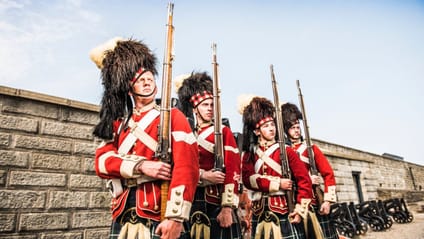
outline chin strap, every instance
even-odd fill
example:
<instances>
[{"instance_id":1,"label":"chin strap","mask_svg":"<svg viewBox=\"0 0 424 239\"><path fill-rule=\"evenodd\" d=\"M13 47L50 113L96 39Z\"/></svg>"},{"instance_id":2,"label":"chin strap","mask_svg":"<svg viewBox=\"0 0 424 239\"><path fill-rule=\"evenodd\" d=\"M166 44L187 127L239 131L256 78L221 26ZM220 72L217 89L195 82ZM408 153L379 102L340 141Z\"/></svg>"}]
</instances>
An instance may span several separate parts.
<instances>
[{"instance_id":1,"label":"chin strap","mask_svg":"<svg viewBox=\"0 0 424 239\"><path fill-rule=\"evenodd\" d=\"M131 93L136 96L143 97L149 97L153 95L154 93L155 95L156 89L157 88L155 85L155 87L151 93L145 95L137 93L132 89L131 88Z\"/></svg>"}]
</instances>

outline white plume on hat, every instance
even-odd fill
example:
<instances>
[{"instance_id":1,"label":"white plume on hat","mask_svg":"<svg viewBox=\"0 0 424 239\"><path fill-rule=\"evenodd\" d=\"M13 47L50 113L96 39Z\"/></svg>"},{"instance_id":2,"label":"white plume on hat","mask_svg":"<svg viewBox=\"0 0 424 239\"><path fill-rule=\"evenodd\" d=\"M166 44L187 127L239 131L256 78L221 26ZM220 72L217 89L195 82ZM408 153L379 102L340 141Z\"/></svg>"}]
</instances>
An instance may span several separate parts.
<instances>
[{"instance_id":1,"label":"white plume on hat","mask_svg":"<svg viewBox=\"0 0 424 239\"><path fill-rule=\"evenodd\" d=\"M119 41L123 41L124 39L121 37L115 37L111 39L104 43L99 45L91 50L89 53L90 59L96 64L99 69L102 69L103 67L103 59L104 59L107 52L109 51L113 51Z\"/></svg>"},{"instance_id":2,"label":"white plume on hat","mask_svg":"<svg viewBox=\"0 0 424 239\"><path fill-rule=\"evenodd\" d=\"M243 115L244 110L246 106L250 104L251 100L255 97L257 97L257 95L249 94L242 94L237 97L237 107L239 114Z\"/></svg>"},{"instance_id":3,"label":"white plume on hat","mask_svg":"<svg viewBox=\"0 0 424 239\"><path fill-rule=\"evenodd\" d=\"M178 93L178 91L181 87L184 81L185 80L191 76L191 74L182 74L178 76L173 79L175 90L176 93Z\"/></svg>"}]
</instances>

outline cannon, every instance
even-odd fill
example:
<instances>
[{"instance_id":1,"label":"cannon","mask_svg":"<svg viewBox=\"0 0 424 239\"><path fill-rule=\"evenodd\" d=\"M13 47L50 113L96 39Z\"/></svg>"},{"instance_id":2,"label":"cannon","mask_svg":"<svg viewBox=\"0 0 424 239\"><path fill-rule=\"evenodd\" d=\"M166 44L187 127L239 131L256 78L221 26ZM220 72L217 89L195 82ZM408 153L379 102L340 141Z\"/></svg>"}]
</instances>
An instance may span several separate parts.
<instances>
[{"instance_id":1,"label":"cannon","mask_svg":"<svg viewBox=\"0 0 424 239\"><path fill-rule=\"evenodd\" d=\"M365 235L365 234L368 230L368 224L364 219L360 218L353 202L350 202L348 208L351 215L352 221L354 224L356 228L355 234L358 235Z\"/></svg>"},{"instance_id":2,"label":"cannon","mask_svg":"<svg viewBox=\"0 0 424 239\"><path fill-rule=\"evenodd\" d=\"M347 237L351 238L355 235L357 230L355 225L353 222L353 220L346 202L342 202L344 203L336 203L332 205L331 206L330 220L335 226L339 234Z\"/></svg>"},{"instance_id":3,"label":"cannon","mask_svg":"<svg viewBox=\"0 0 424 239\"><path fill-rule=\"evenodd\" d=\"M394 199L388 199L383 202L386 212L392 217L395 222L400 223L408 223L413 221L413 216L412 214L408 209L405 201L402 197L401 199L397 198L392 198Z\"/></svg>"},{"instance_id":4,"label":"cannon","mask_svg":"<svg viewBox=\"0 0 424 239\"><path fill-rule=\"evenodd\" d=\"M357 210L359 217L366 221L369 226L370 226L372 230L377 231L381 231L385 229L386 229L386 224L385 219L381 216L378 208L377 203L374 199L373 201L366 201L362 203L355 205L355 207Z\"/></svg>"}]
</instances>

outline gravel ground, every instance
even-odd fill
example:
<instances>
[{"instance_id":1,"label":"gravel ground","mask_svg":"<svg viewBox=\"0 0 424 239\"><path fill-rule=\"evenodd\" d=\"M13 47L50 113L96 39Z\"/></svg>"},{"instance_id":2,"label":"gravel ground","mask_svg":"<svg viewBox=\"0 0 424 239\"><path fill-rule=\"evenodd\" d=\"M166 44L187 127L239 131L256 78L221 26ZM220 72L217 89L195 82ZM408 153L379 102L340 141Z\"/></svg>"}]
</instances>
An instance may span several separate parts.
<instances>
[{"instance_id":1,"label":"gravel ground","mask_svg":"<svg viewBox=\"0 0 424 239\"><path fill-rule=\"evenodd\" d=\"M424 239L424 213L421 208L424 208L424 202L420 202L419 204L413 205L408 206L408 210L412 211L414 218L411 223L400 224L395 222L392 225L392 227L384 231L373 231L370 227L366 234L358 237L354 237L354 239L388 239L392 238L393 239Z\"/></svg>"}]
</instances>

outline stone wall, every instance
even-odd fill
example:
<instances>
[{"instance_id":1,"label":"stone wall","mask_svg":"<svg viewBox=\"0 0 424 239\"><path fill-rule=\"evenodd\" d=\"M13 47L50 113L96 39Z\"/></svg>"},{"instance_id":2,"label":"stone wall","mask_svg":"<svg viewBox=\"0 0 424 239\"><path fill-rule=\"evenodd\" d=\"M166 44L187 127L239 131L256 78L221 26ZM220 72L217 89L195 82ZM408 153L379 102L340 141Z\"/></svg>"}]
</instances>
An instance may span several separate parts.
<instances>
[{"instance_id":1,"label":"stone wall","mask_svg":"<svg viewBox=\"0 0 424 239\"><path fill-rule=\"evenodd\" d=\"M95 175L93 153L97 144L91 133L93 126L98 121L98 106L63 99L5 87L0 87L0 234L0 238L26 238L108 238L108 227L110 223L110 217L109 208L110 198L103 181Z\"/></svg>"},{"instance_id":2,"label":"stone wall","mask_svg":"<svg viewBox=\"0 0 424 239\"><path fill-rule=\"evenodd\" d=\"M105 181L96 176L94 170L94 152L98 142L92 137L92 130L98 119L99 106L32 92L0 86L0 238L17 239L53 238L68 239L108 238L109 227L111 220L109 208L110 196L105 187ZM410 196L416 200L423 196L424 178L424 167L403 161L395 160L343 146L314 139L314 143L320 146L334 168L336 176L338 201L358 201L358 195L352 172L358 173L364 200L369 200L396 195Z\"/></svg>"},{"instance_id":3,"label":"stone wall","mask_svg":"<svg viewBox=\"0 0 424 239\"><path fill-rule=\"evenodd\" d=\"M337 187L337 194L339 202L347 202L352 201L356 203L359 202L357 190L352 176L353 172L359 172L362 191L364 196L363 201L378 199L382 199L388 195L382 192L395 192L402 191L402 194L392 194L395 195L401 195L407 198L415 191L424 191L424 166L419 165L400 160L390 158L331 143L320 140L314 139L313 143L318 145L322 150L329 160L335 172ZM417 195L424 195L419 192ZM424 200L424 197L420 199Z\"/></svg>"}]
</instances>

